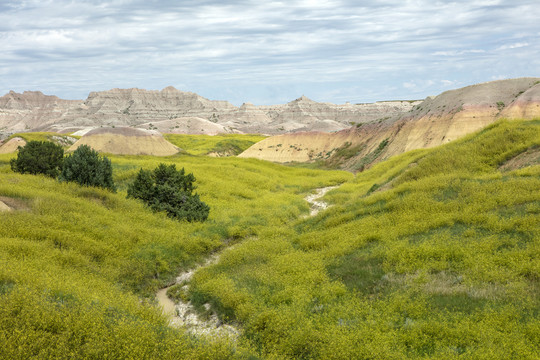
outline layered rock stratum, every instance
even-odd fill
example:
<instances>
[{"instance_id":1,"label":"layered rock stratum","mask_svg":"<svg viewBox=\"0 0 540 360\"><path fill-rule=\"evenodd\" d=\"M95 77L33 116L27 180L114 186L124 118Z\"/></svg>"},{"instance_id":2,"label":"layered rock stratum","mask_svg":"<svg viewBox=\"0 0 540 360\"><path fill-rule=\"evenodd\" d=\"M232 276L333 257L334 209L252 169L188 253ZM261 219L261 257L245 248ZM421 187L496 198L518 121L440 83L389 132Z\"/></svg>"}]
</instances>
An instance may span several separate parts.
<instances>
[{"instance_id":1,"label":"layered rock stratum","mask_svg":"<svg viewBox=\"0 0 540 360\"><path fill-rule=\"evenodd\" d=\"M256 106L247 102L238 108L226 101L209 100L192 92L183 92L170 86L160 91L137 89L116 89L90 93L86 100L64 100L37 92L27 91L21 94L12 91L0 98L0 132L5 134L27 131L50 131L68 133L80 131L84 132L99 127L135 127L169 133L202 134L233 133L252 133L275 134L290 132L315 130L328 132L346 129L353 123L362 123L394 115L411 109L416 102L404 101L381 102L370 104L351 104L337 105L329 103L318 103L303 96L286 104L265 106Z\"/></svg>"},{"instance_id":2,"label":"layered rock stratum","mask_svg":"<svg viewBox=\"0 0 540 360\"><path fill-rule=\"evenodd\" d=\"M268 138L252 146L242 153L239 157L251 157L278 162L302 162L316 160L331 162L339 162L342 168L357 171L389 157L409 150L434 147L459 138L478 130L501 118L514 119L531 119L540 118L540 78L521 78L483 83L445 92L435 97L429 97L409 110L394 115L382 120L363 122L348 129L329 134L305 133L285 134Z\"/></svg>"},{"instance_id":3,"label":"layered rock stratum","mask_svg":"<svg viewBox=\"0 0 540 360\"><path fill-rule=\"evenodd\" d=\"M159 132L148 130L129 128L118 128L101 128L92 130L88 132L70 147L67 151L73 151L82 145L87 145L97 151L112 154L135 155L169 156L177 153L180 149L163 138Z\"/></svg>"},{"instance_id":4,"label":"layered rock stratum","mask_svg":"<svg viewBox=\"0 0 540 360\"><path fill-rule=\"evenodd\" d=\"M71 109L76 108L81 101L64 100L54 96L45 95L38 91L26 91L21 94L11 91L0 98L0 132L18 132L29 131L52 126L54 123L61 122Z\"/></svg>"},{"instance_id":5,"label":"layered rock stratum","mask_svg":"<svg viewBox=\"0 0 540 360\"><path fill-rule=\"evenodd\" d=\"M119 89L90 93L86 100L65 100L30 90L20 94L12 91L0 98L0 139L14 132L35 131L51 131L84 135L100 128L126 128L150 130L166 133L203 134L234 133L256 133L274 135L254 145L239 156L252 157L283 163L322 160L355 171L397 154L413 149L433 147L459 138L480 129L501 118L535 119L540 117L540 78L520 78L483 83L445 92L435 97L429 97L422 101L389 101L366 104L337 104L315 102L303 96L286 104L256 106L247 102L238 108L226 101L210 100L191 92L184 92L169 86L163 90ZM119 135L113 132L106 136ZM110 149L101 151L114 152Z\"/></svg>"}]
</instances>

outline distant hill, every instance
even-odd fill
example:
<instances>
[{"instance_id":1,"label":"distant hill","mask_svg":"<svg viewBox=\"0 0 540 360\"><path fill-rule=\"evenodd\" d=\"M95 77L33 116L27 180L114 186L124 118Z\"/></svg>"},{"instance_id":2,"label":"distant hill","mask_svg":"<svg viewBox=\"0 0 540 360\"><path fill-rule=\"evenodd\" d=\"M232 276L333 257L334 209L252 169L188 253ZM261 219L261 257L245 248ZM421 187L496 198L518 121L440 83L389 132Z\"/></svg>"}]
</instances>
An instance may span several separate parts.
<instances>
[{"instance_id":1,"label":"distant hill","mask_svg":"<svg viewBox=\"0 0 540 360\"><path fill-rule=\"evenodd\" d=\"M320 161L331 167L339 167L355 171L362 169L389 157L409 150L434 147L462 137L480 129L500 118L517 119L529 119L540 118L540 78L520 78L483 83L445 92L435 97L429 97L406 112L396 114L385 119L367 122L333 134L304 133L286 134L268 138L254 145L239 156L244 157L252 157L279 162L295 162Z\"/></svg>"},{"instance_id":2,"label":"distant hill","mask_svg":"<svg viewBox=\"0 0 540 360\"><path fill-rule=\"evenodd\" d=\"M166 156L176 154L180 149L163 138L161 134L157 132L139 129L125 128L101 128L92 130L87 133L67 150L72 152L82 145L87 145L98 151L113 154L136 155L143 155Z\"/></svg>"},{"instance_id":3,"label":"distant hill","mask_svg":"<svg viewBox=\"0 0 540 360\"><path fill-rule=\"evenodd\" d=\"M361 123L395 115L404 111L408 111L414 106L414 102L403 101L380 102L372 104L349 104L339 105L315 102L303 96L284 105L257 106L247 103L238 108L226 101L210 100L191 92L183 92L170 86L160 91L139 89L114 89L98 92L91 92L86 100L64 100L38 92L25 91L21 94L12 91L0 98L0 133L7 134L24 131L50 131L66 133L106 126L143 128L168 133L201 134L234 133L250 133L273 134L308 130L335 131L346 129L353 123Z\"/></svg>"}]
</instances>

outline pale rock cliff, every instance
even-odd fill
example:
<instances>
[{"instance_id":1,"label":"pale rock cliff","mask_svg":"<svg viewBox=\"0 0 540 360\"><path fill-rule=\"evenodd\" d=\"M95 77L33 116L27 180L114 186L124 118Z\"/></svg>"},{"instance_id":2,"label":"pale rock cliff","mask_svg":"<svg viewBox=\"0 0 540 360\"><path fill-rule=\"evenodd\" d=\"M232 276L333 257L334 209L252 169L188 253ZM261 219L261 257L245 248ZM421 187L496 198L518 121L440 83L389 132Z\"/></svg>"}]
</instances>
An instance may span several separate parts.
<instances>
[{"instance_id":1,"label":"pale rock cliff","mask_svg":"<svg viewBox=\"0 0 540 360\"><path fill-rule=\"evenodd\" d=\"M247 103L238 108L225 101L209 100L194 93L180 91L171 86L160 91L139 89L115 89L90 93L86 100L62 100L54 96L47 96L37 92L26 92L22 94L11 92L0 99L0 131L7 133L26 131L41 131L74 132L85 129L118 126L124 127L155 128L159 131L194 134L239 133L252 133L275 134L290 132L316 130L328 132L337 131L347 128L353 123L361 123L392 116L411 109L414 104L408 101L385 102L370 104L353 104L338 105L327 103L319 103L303 97L282 105L258 106Z\"/></svg>"},{"instance_id":2,"label":"pale rock cliff","mask_svg":"<svg viewBox=\"0 0 540 360\"><path fill-rule=\"evenodd\" d=\"M11 91L0 98L0 132L15 132L28 131L49 124L60 121L65 115L68 110L81 102L79 101L64 100L54 96L45 95L41 92L37 91L26 91L21 94Z\"/></svg>"}]
</instances>

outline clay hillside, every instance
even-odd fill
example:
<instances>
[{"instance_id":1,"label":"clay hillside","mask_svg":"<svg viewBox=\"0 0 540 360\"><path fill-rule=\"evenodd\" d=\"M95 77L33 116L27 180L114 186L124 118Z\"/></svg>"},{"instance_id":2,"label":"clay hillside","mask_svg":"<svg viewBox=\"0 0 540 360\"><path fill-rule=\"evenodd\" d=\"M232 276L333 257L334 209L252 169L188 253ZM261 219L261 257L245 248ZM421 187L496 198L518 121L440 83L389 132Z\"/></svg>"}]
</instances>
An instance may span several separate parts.
<instances>
[{"instance_id":1,"label":"clay hillside","mask_svg":"<svg viewBox=\"0 0 540 360\"><path fill-rule=\"evenodd\" d=\"M318 103L303 96L285 105L257 106L248 103L237 107L225 101L209 100L194 93L180 91L170 86L160 91L137 89L115 89L99 92L92 92L86 100L62 100L55 96L48 96L39 92L9 93L0 98L0 133L5 136L15 132L28 131L50 131L66 133L82 132L101 127L131 127L154 130L169 133L202 134L233 133L251 133L274 134L307 130L336 131L348 128L354 123L363 123L409 111L416 103L412 101L393 101L370 104L350 104L338 105L327 103Z\"/></svg>"},{"instance_id":2,"label":"clay hillside","mask_svg":"<svg viewBox=\"0 0 540 360\"><path fill-rule=\"evenodd\" d=\"M82 145L87 145L96 150L105 153L131 155L142 155L165 156L172 155L178 152L180 149L167 141L163 137L159 132L148 130L128 128L98 128L88 132L80 139L71 146L67 151L73 151Z\"/></svg>"},{"instance_id":3,"label":"clay hillside","mask_svg":"<svg viewBox=\"0 0 540 360\"><path fill-rule=\"evenodd\" d=\"M26 145L26 141L23 139L19 137L14 137L10 139L4 142L4 143L0 142L0 154L12 153L18 150L18 146L23 147Z\"/></svg>"},{"instance_id":4,"label":"clay hillside","mask_svg":"<svg viewBox=\"0 0 540 360\"><path fill-rule=\"evenodd\" d=\"M359 123L351 128L334 133L323 134L314 132L308 133L285 134L268 138L252 146L239 156L243 157L253 157L278 162L295 162L318 161L330 167L338 167L356 171L363 169L390 156L414 149L433 147L459 138L484 127L500 118L517 119L531 119L540 118L540 78L521 78L483 83L445 92L435 97L429 97L406 112L396 114L386 119Z\"/></svg>"}]
</instances>

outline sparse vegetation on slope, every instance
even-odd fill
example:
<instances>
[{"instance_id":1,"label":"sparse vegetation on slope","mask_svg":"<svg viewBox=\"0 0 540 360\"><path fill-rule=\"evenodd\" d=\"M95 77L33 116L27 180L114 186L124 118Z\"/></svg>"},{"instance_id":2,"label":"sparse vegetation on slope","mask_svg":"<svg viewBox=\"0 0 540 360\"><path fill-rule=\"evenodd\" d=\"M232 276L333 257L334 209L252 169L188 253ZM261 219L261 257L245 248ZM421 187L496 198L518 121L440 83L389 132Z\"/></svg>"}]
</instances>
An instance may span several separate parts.
<instances>
[{"instance_id":1,"label":"sparse vegetation on slope","mask_svg":"<svg viewBox=\"0 0 540 360\"><path fill-rule=\"evenodd\" d=\"M28 142L33 141L51 141L59 144L63 146L69 146L79 137L70 135L63 134L52 132L25 132L21 133L15 133L8 138L20 137Z\"/></svg>"}]
</instances>

